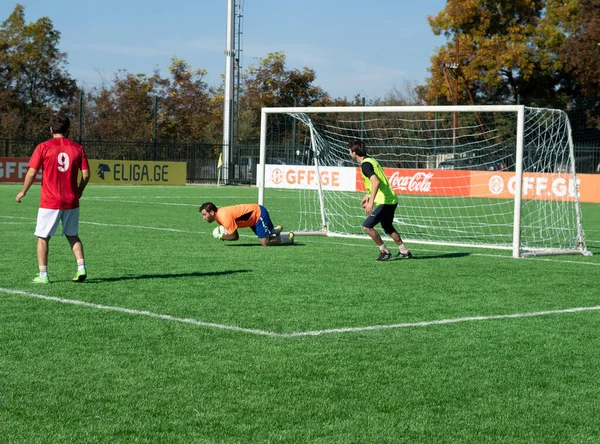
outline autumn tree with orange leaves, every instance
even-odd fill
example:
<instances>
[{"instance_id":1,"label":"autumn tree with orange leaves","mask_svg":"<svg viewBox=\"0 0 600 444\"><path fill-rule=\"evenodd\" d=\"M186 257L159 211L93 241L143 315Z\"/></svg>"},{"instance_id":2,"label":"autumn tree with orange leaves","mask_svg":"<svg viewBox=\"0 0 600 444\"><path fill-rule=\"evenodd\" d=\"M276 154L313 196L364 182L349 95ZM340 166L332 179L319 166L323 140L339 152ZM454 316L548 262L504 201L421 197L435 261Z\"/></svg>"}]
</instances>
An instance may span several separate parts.
<instances>
[{"instance_id":1,"label":"autumn tree with orange leaves","mask_svg":"<svg viewBox=\"0 0 600 444\"><path fill-rule=\"evenodd\" d=\"M581 5L576 17L568 26L568 37L561 49L559 55L564 65L565 71L571 74L583 96L590 98L596 98L600 96L600 3L596 0L580 0Z\"/></svg>"},{"instance_id":2,"label":"autumn tree with orange leaves","mask_svg":"<svg viewBox=\"0 0 600 444\"><path fill-rule=\"evenodd\" d=\"M542 106L564 104L573 92L573 86L570 77L564 68L564 60L557 56L567 39L567 31L575 25L582 6L579 0L514 0L510 1L488 0L449 0L445 8L436 16L428 16L429 23L434 33L448 37L447 44L437 50L431 59L431 77L427 79L427 85L420 88L421 96L429 103L434 103L437 97L440 103L515 103L518 99L524 104Z\"/></svg>"}]
</instances>

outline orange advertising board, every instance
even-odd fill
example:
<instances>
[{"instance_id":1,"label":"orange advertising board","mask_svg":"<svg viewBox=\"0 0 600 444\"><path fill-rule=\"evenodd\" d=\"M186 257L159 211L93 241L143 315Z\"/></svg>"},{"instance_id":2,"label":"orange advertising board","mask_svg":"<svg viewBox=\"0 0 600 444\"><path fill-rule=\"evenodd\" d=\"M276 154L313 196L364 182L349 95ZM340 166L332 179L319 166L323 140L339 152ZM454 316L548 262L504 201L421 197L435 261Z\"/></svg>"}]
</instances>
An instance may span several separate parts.
<instances>
[{"instance_id":1,"label":"orange advertising board","mask_svg":"<svg viewBox=\"0 0 600 444\"><path fill-rule=\"evenodd\" d=\"M562 200L573 201L575 197L575 190L578 189L580 202L593 202L600 203L600 175L576 175L576 182L570 175L555 173L524 173L522 184L522 194L524 199L545 200ZM516 183L516 178L513 172L483 172L471 171L471 197L514 198Z\"/></svg>"},{"instance_id":2,"label":"orange advertising board","mask_svg":"<svg viewBox=\"0 0 600 444\"><path fill-rule=\"evenodd\" d=\"M459 197L514 198L516 186L515 172L476 171L456 170L428 170L383 168L396 195L421 195ZM600 203L600 174L577 174L576 181L567 174L553 173L524 173L522 184L522 194L525 199L548 200L573 200L575 196L575 190L578 189L580 202ZM356 168L356 190L360 192L365 191L360 168Z\"/></svg>"},{"instance_id":3,"label":"orange advertising board","mask_svg":"<svg viewBox=\"0 0 600 444\"><path fill-rule=\"evenodd\" d=\"M577 176L579 183L578 185L579 189L579 202L600 203L600 174L578 174Z\"/></svg>"}]
</instances>

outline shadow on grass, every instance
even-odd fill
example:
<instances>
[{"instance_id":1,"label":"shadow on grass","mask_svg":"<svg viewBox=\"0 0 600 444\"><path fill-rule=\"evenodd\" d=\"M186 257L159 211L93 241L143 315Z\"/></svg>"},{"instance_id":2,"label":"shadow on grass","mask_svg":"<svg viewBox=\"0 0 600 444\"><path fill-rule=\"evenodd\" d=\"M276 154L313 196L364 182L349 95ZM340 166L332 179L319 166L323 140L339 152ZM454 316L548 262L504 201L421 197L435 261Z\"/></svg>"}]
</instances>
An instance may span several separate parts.
<instances>
[{"instance_id":1,"label":"shadow on grass","mask_svg":"<svg viewBox=\"0 0 600 444\"><path fill-rule=\"evenodd\" d=\"M587 250L591 252L594 256L600 254L600 243L599 241L591 240L593 241L586 240L586 246Z\"/></svg>"},{"instance_id":2,"label":"shadow on grass","mask_svg":"<svg viewBox=\"0 0 600 444\"><path fill-rule=\"evenodd\" d=\"M421 256L415 255L411 259L401 258L397 258L397 260L408 261L420 260L437 259L447 259L465 257L470 255L472 253L466 252L453 252L451 253L447 253L432 255Z\"/></svg>"},{"instance_id":3,"label":"shadow on grass","mask_svg":"<svg viewBox=\"0 0 600 444\"><path fill-rule=\"evenodd\" d=\"M262 247L262 245L261 244L249 243L238 243L234 244L230 244L224 245L229 248L232 247ZM295 243L292 245L279 245L268 247L263 247L266 248L276 248L291 247L304 246L304 244L299 243Z\"/></svg>"},{"instance_id":4,"label":"shadow on grass","mask_svg":"<svg viewBox=\"0 0 600 444\"><path fill-rule=\"evenodd\" d=\"M228 270L230 271L208 272L176 273L168 274L150 274L130 275L102 278L90 278L85 281L85 284L92 283L96 283L111 282L129 280L154 279L163 279L189 277L201 277L224 276L240 273L247 273L253 270Z\"/></svg>"}]
</instances>

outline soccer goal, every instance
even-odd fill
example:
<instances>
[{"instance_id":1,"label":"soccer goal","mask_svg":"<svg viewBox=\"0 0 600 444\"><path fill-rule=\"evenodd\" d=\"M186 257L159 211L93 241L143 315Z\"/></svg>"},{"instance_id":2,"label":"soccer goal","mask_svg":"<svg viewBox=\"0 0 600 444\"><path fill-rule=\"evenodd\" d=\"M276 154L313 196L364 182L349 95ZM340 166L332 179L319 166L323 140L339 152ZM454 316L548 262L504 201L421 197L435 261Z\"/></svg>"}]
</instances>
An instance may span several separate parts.
<instances>
[{"instance_id":1,"label":"soccer goal","mask_svg":"<svg viewBox=\"0 0 600 444\"><path fill-rule=\"evenodd\" d=\"M361 227L365 216L359 204L364 192L359 166L349 157L348 142L361 138L367 146L367 153L382 165L399 199L395 221L397 229L407 243L441 244L511 250L514 257L539 254L589 254L585 246L570 125L567 115L560 110L491 105L487 106L418 106L275 108L262 108L260 151L257 179L259 203L265 205L279 223L299 234L322 234L330 236L366 237Z\"/></svg>"}]
</instances>

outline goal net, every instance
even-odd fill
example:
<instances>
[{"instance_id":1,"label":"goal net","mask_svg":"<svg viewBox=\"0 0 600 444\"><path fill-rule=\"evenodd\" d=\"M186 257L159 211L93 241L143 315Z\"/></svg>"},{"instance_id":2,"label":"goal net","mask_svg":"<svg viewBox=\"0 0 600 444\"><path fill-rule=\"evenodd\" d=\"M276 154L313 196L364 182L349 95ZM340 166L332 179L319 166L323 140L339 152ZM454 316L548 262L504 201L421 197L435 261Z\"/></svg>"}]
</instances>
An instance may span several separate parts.
<instances>
[{"instance_id":1,"label":"goal net","mask_svg":"<svg viewBox=\"0 0 600 444\"><path fill-rule=\"evenodd\" d=\"M570 124L565 113L558 110L532 108L521 106L419 106L402 107L263 108L258 173L259 202L268 208L275 223L297 233L324 234L331 236L365 236L361 226L366 216L360 206L364 191L359 165L350 159L348 147L350 141L360 139L365 142L368 154L381 164L400 201L395 216L395 227L407 243L443 244L512 250L514 257L533 254L587 253L582 225Z\"/></svg>"}]
</instances>

